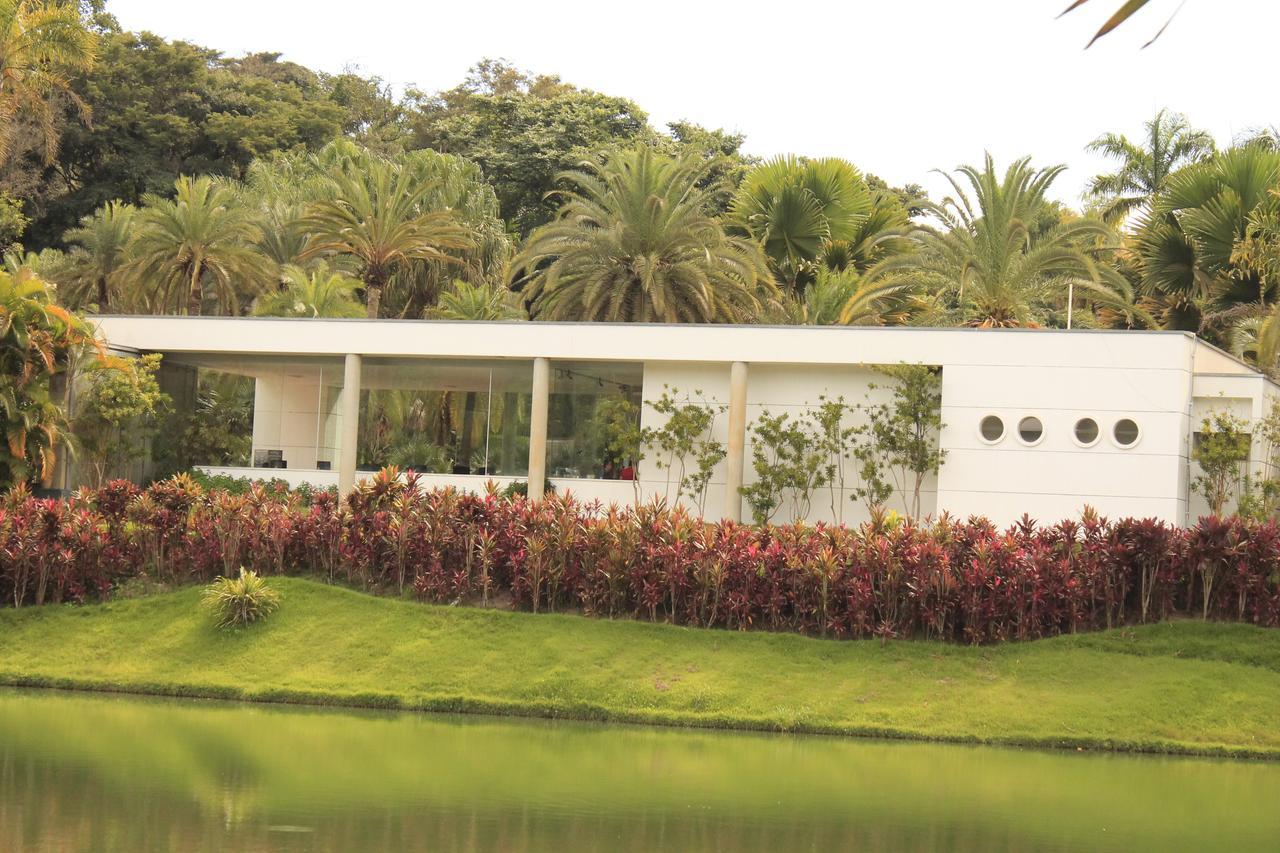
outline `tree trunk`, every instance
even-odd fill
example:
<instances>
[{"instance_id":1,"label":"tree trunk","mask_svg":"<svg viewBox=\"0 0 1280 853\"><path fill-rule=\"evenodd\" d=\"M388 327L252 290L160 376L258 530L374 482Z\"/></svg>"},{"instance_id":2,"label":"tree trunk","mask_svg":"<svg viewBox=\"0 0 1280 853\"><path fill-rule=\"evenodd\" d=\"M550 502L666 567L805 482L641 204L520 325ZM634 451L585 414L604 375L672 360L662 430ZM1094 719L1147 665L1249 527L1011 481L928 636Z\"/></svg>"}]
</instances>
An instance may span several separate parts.
<instances>
[{"instance_id":1,"label":"tree trunk","mask_svg":"<svg viewBox=\"0 0 1280 853\"><path fill-rule=\"evenodd\" d=\"M106 276L98 276L96 283L97 289L97 298L99 313L103 314L108 313L109 305L109 293L107 280Z\"/></svg>"},{"instance_id":2,"label":"tree trunk","mask_svg":"<svg viewBox=\"0 0 1280 853\"><path fill-rule=\"evenodd\" d=\"M201 283L201 276L202 268L200 262L192 262L188 298L188 314L194 316L200 316L202 312L203 294Z\"/></svg>"},{"instance_id":3,"label":"tree trunk","mask_svg":"<svg viewBox=\"0 0 1280 853\"><path fill-rule=\"evenodd\" d=\"M368 283L366 287L367 318L372 319L377 319L379 315L382 288L381 284Z\"/></svg>"},{"instance_id":4,"label":"tree trunk","mask_svg":"<svg viewBox=\"0 0 1280 853\"><path fill-rule=\"evenodd\" d=\"M464 409L462 433L460 437L460 457L459 464L466 466L471 473L475 473L471 468L471 459L473 446L472 435L474 428L475 405L477 393L472 391L465 394L464 401Z\"/></svg>"}]
</instances>

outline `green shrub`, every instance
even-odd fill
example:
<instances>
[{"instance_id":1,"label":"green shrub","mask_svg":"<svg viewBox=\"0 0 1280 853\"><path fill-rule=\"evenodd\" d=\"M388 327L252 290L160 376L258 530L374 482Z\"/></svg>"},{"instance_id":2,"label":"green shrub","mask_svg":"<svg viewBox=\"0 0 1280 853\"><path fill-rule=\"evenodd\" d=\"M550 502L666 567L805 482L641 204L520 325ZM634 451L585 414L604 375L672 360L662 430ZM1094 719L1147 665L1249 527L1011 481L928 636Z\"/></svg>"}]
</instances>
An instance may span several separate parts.
<instances>
[{"instance_id":1,"label":"green shrub","mask_svg":"<svg viewBox=\"0 0 1280 853\"><path fill-rule=\"evenodd\" d=\"M203 605L213 616L218 627L226 629L246 626L263 620L278 608L281 595L255 573L241 568L237 578L218 577L205 591L202 598Z\"/></svg>"}]
</instances>

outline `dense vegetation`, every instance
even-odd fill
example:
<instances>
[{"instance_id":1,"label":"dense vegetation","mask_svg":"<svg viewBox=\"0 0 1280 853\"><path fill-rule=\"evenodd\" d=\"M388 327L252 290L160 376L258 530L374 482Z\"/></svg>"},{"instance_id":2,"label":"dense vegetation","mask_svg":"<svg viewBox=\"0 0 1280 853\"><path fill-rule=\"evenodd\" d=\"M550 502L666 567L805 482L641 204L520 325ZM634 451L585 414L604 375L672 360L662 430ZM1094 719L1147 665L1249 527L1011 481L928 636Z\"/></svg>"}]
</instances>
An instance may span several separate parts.
<instances>
[{"instance_id":1,"label":"dense vegetation","mask_svg":"<svg viewBox=\"0 0 1280 853\"><path fill-rule=\"evenodd\" d=\"M680 121L659 132L635 103L484 59L452 90L394 94L376 78L316 73L269 53L231 59L196 45L121 30L101 5L5 0L10 44L0 54L27 82L0 97L5 124L0 151L0 241L12 243L6 262L56 283L64 307L93 311L419 317L502 317L631 320L1189 329L1274 371L1280 350L1276 275L1280 267L1280 156L1273 133L1247 136L1222 149L1175 112L1159 111L1138 138L1106 133L1090 147L1115 159L1116 171L1094 178L1080 212L1051 200L1062 167L1022 158L1004 168L990 159L955 171L947 198L931 202L915 187L895 189L844 160L786 155L761 162L741 154L742 137ZM1139 6L1127 3L1103 29L1108 32Z\"/></svg>"},{"instance_id":2,"label":"dense vegetation","mask_svg":"<svg viewBox=\"0 0 1280 853\"><path fill-rule=\"evenodd\" d=\"M1043 527L1028 519L1004 531L981 519L917 524L881 515L860 528L711 524L661 504L602 511L561 494L539 501L420 490L415 475L388 470L359 485L345 503L326 493L303 496L256 487L241 495L205 490L183 476L142 489L120 480L63 501L33 499L14 489L0 508L0 593L13 605L103 598L129 584L187 582L234 576L242 566L264 575L305 572L369 590L417 596L430 602L504 602L533 612L571 610L602 617L624 616L693 626L786 631L845 638L915 637L976 644L1031 639L1188 615L1272 626L1280 625L1280 526L1238 518L1205 518L1188 530L1151 520L1106 521L1087 511L1083 519Z\"/></svg>"}]
</instances>

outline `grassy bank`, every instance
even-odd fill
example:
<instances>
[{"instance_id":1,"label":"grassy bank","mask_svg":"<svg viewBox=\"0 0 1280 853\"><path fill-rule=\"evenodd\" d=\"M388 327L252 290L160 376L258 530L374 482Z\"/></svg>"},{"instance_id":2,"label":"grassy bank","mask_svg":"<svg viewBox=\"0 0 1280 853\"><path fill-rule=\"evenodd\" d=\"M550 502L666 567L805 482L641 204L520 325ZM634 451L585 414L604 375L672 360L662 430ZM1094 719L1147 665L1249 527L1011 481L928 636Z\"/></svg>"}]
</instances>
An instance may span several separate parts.
<instances>
[{"instance_id":1,"label":"grassy bank","mask_svg":"<svg viewBox=\"0 0 1280 853\"><path fill-rule=\"evenodd\" d=\"M0 683L268 701L516 714L682 725L817 732L1048 746L1280 757L1280 632L1246 626L1182 622L997 647L973 648L921 642L834 642L787 635L699 630L628 622L428 606L377 598L304 580L273 579L285 598L280 611L267 622L243 632L218 632L199 610L197 589L102 605L0 611Z\"/></svg>"}]
</instances>

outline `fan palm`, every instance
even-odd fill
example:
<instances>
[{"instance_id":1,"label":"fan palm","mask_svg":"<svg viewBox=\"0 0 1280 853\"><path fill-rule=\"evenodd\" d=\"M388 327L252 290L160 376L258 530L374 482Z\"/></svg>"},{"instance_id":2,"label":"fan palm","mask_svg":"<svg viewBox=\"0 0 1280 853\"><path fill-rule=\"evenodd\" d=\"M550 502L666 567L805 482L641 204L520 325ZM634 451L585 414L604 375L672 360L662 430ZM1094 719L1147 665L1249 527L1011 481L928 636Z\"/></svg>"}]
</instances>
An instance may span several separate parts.
<instances>
[{"instance_id":1,"label":"fan palm","mask_svg":"<svg viewBox=\"0 0 1280 853\"><path fill-rule=\"evenodd\" d=\"M572 185L555 220L535 230L512 263L512 280L539 319L662 322L729 322L747 319L774 290L765 259L752 239L729 236L710 212L723 189L715 180L707 184L709 164L694 154L675 159L643 146L610 154L602 165L584 163L581 169L560 174L560 179Z\"/></svg>"},{"instance_id":2,"label":"fan palm","mask_svg":"<svg viewBox=\"0 0 1280 853\"><path fill-rule=\"evenodd\" d=\"M1265 219L1280 203L1271 190L1280 185L1280 153L1254 144L1222 152L1206 161L1185 168L1171 176L1140 223L1134 244L1144 292L1158 309L1164 327L1184 329L1217 337L1228 321L1237 320L1252 307L1262 312L1280 296L1280 284L1260 270L1239 262L1241 244L1249 239L1251 224Z\"/></svg>"},{"instance_id":3,"label":"fan palm","mask_svg":"<svg viewBox=\"0 0 1280 853\"><path fill-rule=\"evenodd\" d=\"M819 260L833 243L858 244L866 238L859 232L872 207L870 193L860 173L846 161L834 158L805 161L790 155L770 160L749 172L734 195L729 208L729 220L735 231L749 236L760 243L780 282L799 295L812 280Z\"/></svg>"},{"instance_id":4,"label":"fan palm","mask_svg":"<svg viewBox=\"0 0 1280 853\"><path fill-rule=\"evenodd\" d=\"M56 115L50 95L61 94L69 98L87 118L89 109L70 87L68 73L92 68L98 41L81 18L78 3L31 0L0 0L0 163L6 162L11 153L16 120L20 113L28 114L43 136L45 162L51 164L57 149Z\"/></svg>"},{"instance_id":5,"label":"fan palm","mask_svg":"<svg viewBox=\"0 0 1280 853\"><path fill-rule=\"evenodd\" d=\"M366 314L356 295L361 281L331 270L322 262L315 269L307 270L294 265L284 266L281 271L282 288L261 299L254 312L257 316L329 318L357 318Z\"/></svg>"},{"instance_id":6,"label":"fan palm","mask_svg":"<svg viewBox=\"0 0 1280 853\"><path fill-rule=\"evenodd\" d=\"M1198 161L1214 152L1214 142L1211 135L1204 131L1193 129L1183 115L1160 109L1154 118L1144 124L1144 137L1139 144L1129 140L1126 136L1109 133L1099 137L1087 146L1087 150L1121 162L1117 172L1095 176L1089 184L1087 196L1102 204L1101 214L1105 222L1114 223L1147 206L1155 195L1163 188L1168 177L1184 165Z\"/></svg>"},{"instance_id":7,"label":"fan palm","mask_svg":"<svg viewBox=\"0 0 1280 853\"><path fill-rule=\"evenodd\" d=\"M940 320L984 328L1042 326L1077 294L1100 306L1124 303L1116 270L1098 261L1099 245L1112 240L1113 232L1102 222L1086 218L1067 218L1059 222L1042 223L1047 207L1046 192L1065 167L1033 169L1027 157L1016 161L1000 176L989 153L982 169L963 165L956 175L946 175L955 193L933 209L945 226L943 231L923 230L916 233L920 248L915 252L889 259L871 272L872 280L904 281L933 296Z\"/></svg>"},{"instance_id":8,"label":"fan palm","mask_svg":"<svg viewBox=\"0 0 1280 853\"><path fill-rule=\"evenodd\" d=\"M452 209L424 210L424 200L439 189L435 182L423 180L416 171L381 158L369 158L359 170L343 169L333 174L334 197L310 203L300 225L311 234L311 241L303 255L304 259L331 256L351 256L360 266L368 318L378 317L383 292L392 276L416 261L457 263L448 250L472 248L473 242Z\"/></svg>"},{"instance_id":9,"label":"fan palm","mask_svg":"<svg viewBox=\"0 0 1280 853\"><path fill-rule=\"evenodd\" d=\"M149 294L153 306L198 315L203 311L206 293L211 288L221 311L236 312L242 297L254 293L267 274L263 258L250 246L260 233L249 212L238 203L233 187L208 177L181 177L175 182L176 197L169 199L150 194L143 197L143 207L137 215L137 233L132 248L133 259L123 273Z\"/></svg>"},{"instance_id":10,"label":"fan palm","mask_svg":"<svg viewBox=\"0 0 1280 853\"><path fill-rule=\"evenodd\" d=\"M120 294L122 273L129 260L128 251L134 233L135 207L114 200L81 220L79 226L66 232L63 239L78 246L72 255L76 282L66 297L69 304L81 304L95 302L100 313L107 313L112 306L114 296Z\"/></svg>"}]
</instances>

